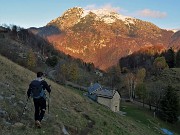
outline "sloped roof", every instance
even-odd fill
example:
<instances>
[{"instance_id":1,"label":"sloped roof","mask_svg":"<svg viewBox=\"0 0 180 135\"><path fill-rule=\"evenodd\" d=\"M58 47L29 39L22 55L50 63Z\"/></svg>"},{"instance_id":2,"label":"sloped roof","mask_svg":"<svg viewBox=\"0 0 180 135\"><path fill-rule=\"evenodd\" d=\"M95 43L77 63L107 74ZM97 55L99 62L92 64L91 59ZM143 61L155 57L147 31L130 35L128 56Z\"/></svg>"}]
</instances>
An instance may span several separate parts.
<instances>
[{"instance_id":1,"label":"sloped roof","mask_svg":"<svg viewBox=\"0 0 180 135\"><path fill-rule=\"evenodd\" d=\"M98 83L93 84L92 86L88 87L88 92L91 94L95 92L99 89L101 89L101 85Z\"/></svg>"},{"instance_id":2,"label":"sloped roof","mask_svg":"<svg viewBox=\"0 0 180 135\"><path fill-rule=\"evenodd\" d=\"M106 89L108 88L102 88L100 84L98 83L96 83L94 84L89 87L88 86L88 90L89 94L94 94L98 97L110 98L114 98L113 97L116 92L117 91L111 90Z\"/></svg>"},{"instance_id":3,"label":"sloped roof","mask_svg":"<svg viewBox=\"0 0 180 135\"><path fill-rule=\"evenodd\" d=\"M98 97L110 98L114 98L113 97L116 91L109 90L105 89L100 89L102 90L99 90L95 92Z\"/></svg>"}]
</instances>

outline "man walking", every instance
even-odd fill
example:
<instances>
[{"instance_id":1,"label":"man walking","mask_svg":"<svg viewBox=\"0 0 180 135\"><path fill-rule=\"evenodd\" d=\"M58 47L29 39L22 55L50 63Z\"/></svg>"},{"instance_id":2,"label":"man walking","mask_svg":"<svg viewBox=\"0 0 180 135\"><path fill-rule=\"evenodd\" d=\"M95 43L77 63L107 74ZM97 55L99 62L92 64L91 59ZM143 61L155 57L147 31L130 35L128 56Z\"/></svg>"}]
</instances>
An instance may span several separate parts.
<instances>
[{"instance_id":1,"label":"man walking","mask_svg":"<svg viewBox=\"0 0 180 135\"><path fill-rule=\"evenodd\" d=\"M38 126L36 127L41 128L41 120L43 119L46 109L46 95L45 91L46 89L49 93L49 95L51 91L50 87L44 79L43 77L43 73L42 72L38 72L37 74L37 78L30 83L29 88L27 92L28 99L31 96L33 98L35 110L34 116L35 122L35 126Z\"/></svg>"}]
</instances>

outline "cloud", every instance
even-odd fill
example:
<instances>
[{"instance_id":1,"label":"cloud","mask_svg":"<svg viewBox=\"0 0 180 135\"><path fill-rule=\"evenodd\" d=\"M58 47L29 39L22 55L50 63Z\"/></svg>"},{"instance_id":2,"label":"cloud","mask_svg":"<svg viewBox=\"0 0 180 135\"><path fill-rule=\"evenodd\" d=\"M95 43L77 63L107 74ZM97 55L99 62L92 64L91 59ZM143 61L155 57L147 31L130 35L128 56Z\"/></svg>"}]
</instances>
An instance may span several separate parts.
<instances>
[{"instance_id":1,"label":"cloud","mask_svg":"<svg viewBox=\"0 0 180 135\"><path fill-rule=\"evenodd\" d=\"M162 12L148 9L143 9L145 10L141 10L137 12L138 16L146 17L157 18L164 18L168 15L167 14L166 12Z\"/></svg>"},{"instance_id":2,"label":"cloud","mask_svg":"<svg viewBox=\"0 0 180 135\"><path fill-rule=\"evenodd\" d=\"M120 12L121 8L119 7L114 7L110 4L106 4L101 7L100 8L109 10L115 12Z\"/></svg>"},{"instance_id":3,"label":"cloud","mask_svg":"<svg viewBox=\"0 0 180 135\"><path fill-rule=\"evenodd\" d=\"M114 7L110 4L106 4L101 6L98 6L94 4L90 5L88 5L83 9L90 10L95 10L100 9L104 9L115 12L126 11L121 8L119 7Z\"/></svg>"}]
</instances>

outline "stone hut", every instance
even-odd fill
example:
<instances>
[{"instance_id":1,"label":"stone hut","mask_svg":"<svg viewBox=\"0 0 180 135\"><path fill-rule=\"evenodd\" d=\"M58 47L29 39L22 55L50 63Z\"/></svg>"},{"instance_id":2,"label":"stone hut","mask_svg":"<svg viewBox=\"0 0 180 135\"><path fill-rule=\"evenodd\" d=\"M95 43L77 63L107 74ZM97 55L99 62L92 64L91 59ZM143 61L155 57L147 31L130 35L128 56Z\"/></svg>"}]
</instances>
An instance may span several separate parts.
<instances>
[{"instance_id":1,"label":"stone hut","mask_svg":"<svg viewBox=\"0 0 180 135\"><path fill-rule=\"evenodd\" d=\"M94 84L89 87L88 88L88 97L97 102L108 107L109 108L113 111L116 112L118 112L120 107L120 96L118 92L114 90L109 90L105 88L104 88L98 83L96 83Z\"/></svg>"}]
</instances>

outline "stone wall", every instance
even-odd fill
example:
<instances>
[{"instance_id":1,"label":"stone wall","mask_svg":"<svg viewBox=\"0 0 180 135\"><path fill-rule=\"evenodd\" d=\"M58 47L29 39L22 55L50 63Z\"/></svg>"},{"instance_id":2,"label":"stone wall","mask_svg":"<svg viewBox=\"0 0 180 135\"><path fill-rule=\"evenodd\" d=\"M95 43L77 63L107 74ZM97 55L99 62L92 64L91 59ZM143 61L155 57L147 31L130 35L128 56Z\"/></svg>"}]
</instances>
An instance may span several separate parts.
<instances>
[{"instance_id":1,"label":"stone wall","mask_svg":"<svg viewBox=\"0 0 180 135\"><path fill-rule=\"evenodd\" d=\"M116 90L116 92L111 100L111 110L115 112L119 111L120 105L120 96L118 92Z\"/></svg>"},{"instance_id":2,"label":"stone wall","mask_svg":"<svg viewBox=\"0 0 180 135\"><path fill-rule=\"evenodd\" d=\"M120 105L120 96L118 92L116 90L116 92L113 97L112 99L102 97L98 97L97 100L97 102L104 105L108 107L113 111L115 112L119 111Z\"/></svg>"},{"instance_id":3,"label":"stone wall","mask_svg":"<svg viewBox=\"0 0 180 135\"><path fill-rule=\"evenodd\" d=\"M97 100L97 102L106 106L110 108L111 108L111 99L102 97L98 97Z\"/></svg>"}]
</instances>

